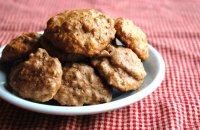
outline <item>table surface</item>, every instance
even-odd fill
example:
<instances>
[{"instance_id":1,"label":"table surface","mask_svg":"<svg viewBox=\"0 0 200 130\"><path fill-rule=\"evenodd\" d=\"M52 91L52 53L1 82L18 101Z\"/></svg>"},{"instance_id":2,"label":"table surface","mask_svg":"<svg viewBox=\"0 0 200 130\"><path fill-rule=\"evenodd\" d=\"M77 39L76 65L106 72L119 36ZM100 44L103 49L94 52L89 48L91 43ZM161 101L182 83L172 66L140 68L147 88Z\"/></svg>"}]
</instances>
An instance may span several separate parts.
<instances>
[{"instance_id":1,"label":"table surface","mask_svg":"<svg viewBox=\"0 0 200 130\"><path fill-rule=\"evenodd\" d=\"M187 129L191 130L196 129L200 129L200 7L200 1L198 0L144 0L91 0L66 0L55 1L47 0L36 0L32 1L20 0L7 0L9 1L0 0L0 41L1 45L7 43L13 38L23 32L36 31L43 30L46 26L46 21L52 16L61 11L69 9L94 8L106 13L115 18L122 16L133 20L136 25L140 26L147 35L149 43L159 51L163 57L166 64L166 74L164 80L157 90L140 101L124 108L101 114L86 116L77 116L73 117L65 116L58 116L46 115L27 111L9 104L0 99L0 130L9 129L26 129L30 130L41 129L81 129L85 130L94 129L175 129Z\"/></svg>"}]
</instances>

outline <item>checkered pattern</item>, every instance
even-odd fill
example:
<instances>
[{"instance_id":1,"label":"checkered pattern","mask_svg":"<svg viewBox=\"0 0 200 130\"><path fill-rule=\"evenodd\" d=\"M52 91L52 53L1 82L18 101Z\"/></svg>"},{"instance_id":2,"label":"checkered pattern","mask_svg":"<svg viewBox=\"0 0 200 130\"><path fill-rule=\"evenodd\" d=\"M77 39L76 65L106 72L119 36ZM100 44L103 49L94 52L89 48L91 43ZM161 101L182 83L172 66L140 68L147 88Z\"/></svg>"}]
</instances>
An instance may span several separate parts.
<instances>
[{"instance_id":1,"label":"checkered pattern","mask_svg":"<svg viewBox=\"0 0 200 130\"><path fill-rule=\"evenodd\" d=\"M123 16L133 20L138 25L147 33L149 42L161 53L166 64L166 72L165 79L159 88L150 95L138 102L127 107L109 112L90 116L78 116L74 117L46 115L35 113L18 108L5 102L0 99L0 130L15 129L28 129L26 130L53 129L87 130L94 129L139 129L183 129L194 130L200 129L200 7L200 0L164 0L160 1L156 0L102 0L69 0L65 1L41 0L28 1L24 0L0 0L0 43L8 43L14 36L18 35L22 32L31 31L38 31L43 30L49 17L61 11L66 9L95 8L109 14L113 17Z\"/></svg>"}]
</instances>

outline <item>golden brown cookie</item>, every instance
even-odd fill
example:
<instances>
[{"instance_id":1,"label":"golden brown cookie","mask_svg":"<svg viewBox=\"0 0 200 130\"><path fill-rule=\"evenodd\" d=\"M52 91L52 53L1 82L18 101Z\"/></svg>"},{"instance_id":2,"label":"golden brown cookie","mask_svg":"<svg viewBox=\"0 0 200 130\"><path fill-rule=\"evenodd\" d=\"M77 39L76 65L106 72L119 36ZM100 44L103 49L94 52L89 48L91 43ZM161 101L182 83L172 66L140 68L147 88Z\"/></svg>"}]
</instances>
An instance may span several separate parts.
<instances>
[{"instance_id":1,"label":"golden brown cookie","mask_svg":"<svg viewBox=\"0 0 200 130\"><path fill-rule=\"evenodd\" d=\"M56 47L62 50L67 53L71 53L82 54L88 56L93 56L98 54L114 39L116 31L114 27L114 20L112 19L108 16L96 10L90 9L86 9L82 10L68 10L61 13L53 17L48 20L47 27L44 34L51 42Z\"/></svg>"},{"instance_id":2,"label":"golden brown cookie","mask_svg":"<svg viewBox=\"0 0 200 130\"><path fill-rule=\"evenodd\" d=\"M110 53L110 57L108 58L101 58L93 59L91 63L98 71L102 77L106 80L108 84L120 90L125 92L130 90L134 90L138 89L141 85L146 75L143 65L141 61L133 51L127 48L120 47L115 49Z\"/></svg>"},{"instance_id":3,"label":"golden brown cookie","mask_svg":"<svg viewBox=\"0 0 200 130\"><path fill-rule=\"evenodd\" d=\"M143 81L144 80L137 80L130 75L122 69L113 65L107 58L100 58L102 59L97 59L92 61L92 63L97 70L98 70L100 74L107 82L107 83L113 87L118 89L124 92L131 90L135 90L140 87L140 86Z\"/></svg>"},{"instance_id":4,"label":"golden brown cookie","mask_svg":"<svg viewBox=\"0 0 200 130\"><path fill-rule=\"evenodd\" d=\"M61 83L62 75L62 68L61 64L57 58L53 58L49 56L47 52L43 49L39 48L36 53L31 53L29 57L29 60L26 61L21 63L12 69L10 74L9 77L9 84L13 90L17 92L21 97L33 100L33 101L42 102L48 101L53 98L53 97L57 92L60 87Z\"/></svg>"},{"instance_id":5,"label":"golden brown cookie","mask_svg":"<svg viewBox=\"0 0 200 130\"><path fill-rule=\"evenodd\" d=\"M23 58L27 56L32 52L34 52L38 47L39 49L40 44L39 41L40 35L37 33L31 32L29 33L23 33L22 35L15 38L11 40L9 44L5 47L2 53L1 61L6 62L12 62L18 59L19 59Z\"/></svg>"},{"instance_id":6,"label":"golden brown cookie","mask_svg":"<svg viewBox=\"0 0 200 130\"><path fill-rule=\"evenodd\" d=\"M72 62L79 61L83 61L87 60L88 56L87 58L85 55L69 53L66 53L62 51L57 48L54 47L50 41L43 37L42 37L40 42L42 47L52 56L57 58L61 61L67 61Z\"/></svg>"},{"instance_id":7,"label":"golden brown cookie","mask_svg":"<svg viewBox=\"0 0 200 130\"><path fill-rule=\"evenodd\" d=\"M62 105L77 106L81 106L85 104L97 104L111 101L112 97L111 88L110 88L104 84L103 83L100 78L96 75L93 68L92 67L85 64L80 63L75 63L71 64L66 64L63 68L63 76L62 83L61 87L57 93L54 98L56 100Z\"/></svg>"},{"instance_id":8,"label":"golden brown cookie","mask_svg":"<svg viewBox=\"0 0 200 130\"><path fill-rule=\"evenodd\" d=\"M111 60L112 64L113 64L118 67L122 68L124 70L128 73L135 78L141 80L139 79L144 79L144 78L146 75L146 73L144 69L143 65L141 61L138 57L131 49L122 47L119 47L115 49L110 53L111 57Z\"/></svg>"},{"instance_id":9,"label":"golden brown cookie","mask_svg":"<svg viewBox=\"0 0 200 130\"><path fill-rule=\"evenodd\" d=\"M126 45L136 53L140 59L145 60L149 57L148 46L147 39L145 34L140 28L135 25L134 25L132 21L124 18L119 18L115 20L115 28L117 32L116 33L117 37Z\"/></svg>"}]
</instances>

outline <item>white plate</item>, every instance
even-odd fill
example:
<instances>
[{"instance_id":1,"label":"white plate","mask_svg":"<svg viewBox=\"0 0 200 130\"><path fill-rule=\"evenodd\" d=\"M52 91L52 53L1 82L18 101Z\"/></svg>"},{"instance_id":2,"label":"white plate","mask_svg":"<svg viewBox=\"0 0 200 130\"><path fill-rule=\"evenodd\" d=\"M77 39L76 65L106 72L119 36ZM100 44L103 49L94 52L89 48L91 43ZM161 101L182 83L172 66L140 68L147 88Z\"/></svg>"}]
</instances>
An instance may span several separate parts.
<instances>
[{"instance_id":1,"label":"white plate","mask_svg":"<svg viewBox=\"0 0 200 130\"><path fill-rule=\"evenodd\" d=\"M72 107L68 106L58 106L46 104L37 103L26 100L19 97L7 90L6 85L6 75L2 70L0 67L0 97L4 100L12 104L25 109L41 113L56 115L86 115L100 113L109 111L130 105L140 100L145 97L151 93L160 85L162 80L163 80L165 72L165 65L163 59L159 53L150 45L149 46L149 50L150 56L148 60L143 63L146 71L148 75L146 77L140 89L133 91L125 93L123 93L115 91L112 102L100 104L99 105L83 106ZM3 47L1 47L0 50L0 54L2 53Z\"/></svg>"}]
</instances>

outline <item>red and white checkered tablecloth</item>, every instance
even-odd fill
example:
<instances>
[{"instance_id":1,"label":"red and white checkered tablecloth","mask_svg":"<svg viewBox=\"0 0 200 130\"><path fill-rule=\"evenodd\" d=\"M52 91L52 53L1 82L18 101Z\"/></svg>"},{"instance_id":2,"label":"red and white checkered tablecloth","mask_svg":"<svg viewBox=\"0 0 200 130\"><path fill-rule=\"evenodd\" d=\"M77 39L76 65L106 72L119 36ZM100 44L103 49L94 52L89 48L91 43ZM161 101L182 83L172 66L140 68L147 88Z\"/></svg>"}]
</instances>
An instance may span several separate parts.
<instances>
[{"instance_id":1,"label":"red and white checkered tablecloth","mask_svg":"<svg viewBox=\"0 0 200 130\"><path fill-rule=\"evenodd\" d=\"M148 40L162 55L166 64L166 72L165 79L156 91L140 101L124 108L101 114L86 116L74 116L76 117L46 115L27 111L9 104L0 99L0 130L9 130L17 129L21 130L25 129L29 130L52 129L86 130L99 129L131 129L177 129L183 129L194 130L200 129L200 0L113 0L59 0L55 1L51 0L34 0L30 1L24 0L0 0L0 41L1 45L9 42L13 37L18 35L22 32L33 31L39 31L44 29L46 25L46 21L53 15L63 10L69 9L94 8L109 14L114 18L121 16L123 16L132 20L146 32L148 36Z\"/></svg>"}]
</instances>

